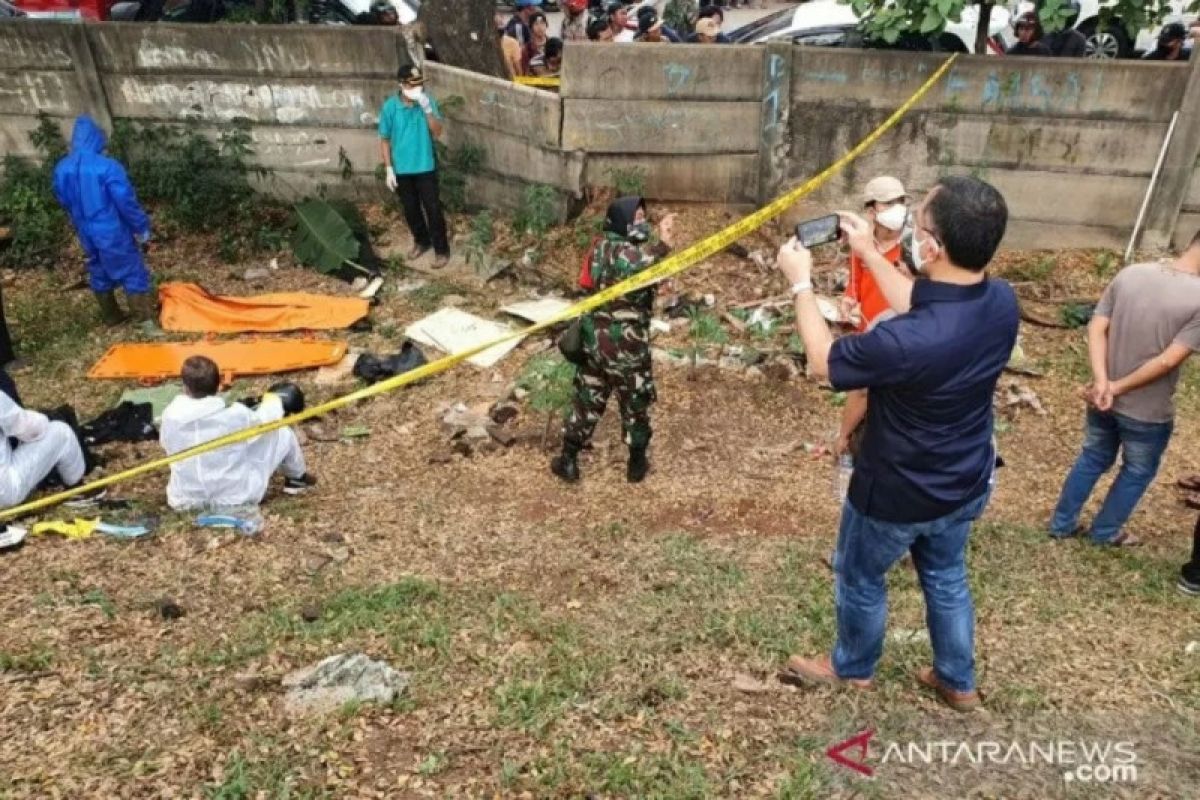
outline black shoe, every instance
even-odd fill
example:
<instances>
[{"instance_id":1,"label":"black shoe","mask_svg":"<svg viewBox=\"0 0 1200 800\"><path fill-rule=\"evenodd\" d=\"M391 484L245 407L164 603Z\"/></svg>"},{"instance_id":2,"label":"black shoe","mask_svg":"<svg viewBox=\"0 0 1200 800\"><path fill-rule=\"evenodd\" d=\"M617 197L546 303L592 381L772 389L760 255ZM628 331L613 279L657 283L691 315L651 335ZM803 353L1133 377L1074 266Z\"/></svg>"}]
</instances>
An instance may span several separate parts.
<instances>
[{"instance_id":1,"label":"black shoe","mask_svg":"<svg viewBox=\"0 0 1200 800\"><path fill-rule=\"evenodd\" d=\"M627 481L631 483L639 483L645 478L649 471L650 465L646 453L646 449L644 448L631 448L627 468Z\"/></svg>"},{"instance_id":2,"label":"black shoe","mask_svg":"<svg viewBox=\"0 0 1200 800\"><path fill-rule=\"evenodd\" d=\"M550 467L551 471L562 480L569 483L577 483L580 479L580 474L577 461L577 452L564 448L563 453L552 460Z\"/></svg>"},{"instance_id":3,"label":"black shoe","mask_svg":"<svg viewBox=\"0 0 1200 800\"><path fill-rule=\"evenodd\" d=\"M309 489L316 485L317 479L308 472L298 478L285 477L283 488L283 493L290 496L297 496L305 494Z\"/></svg>"},{"instance_id":4,"label":"black shoe","mask_svg":"<svg viewBox=\"0 0 1200 800\"><path fill-rule=\"evenodd\" d=\"M1177 588L1179 592L1187 596L1200 597L1200 582L1190 580L1186 577L1181 575L1177 582Z\"/></svg>"}]
</instances>

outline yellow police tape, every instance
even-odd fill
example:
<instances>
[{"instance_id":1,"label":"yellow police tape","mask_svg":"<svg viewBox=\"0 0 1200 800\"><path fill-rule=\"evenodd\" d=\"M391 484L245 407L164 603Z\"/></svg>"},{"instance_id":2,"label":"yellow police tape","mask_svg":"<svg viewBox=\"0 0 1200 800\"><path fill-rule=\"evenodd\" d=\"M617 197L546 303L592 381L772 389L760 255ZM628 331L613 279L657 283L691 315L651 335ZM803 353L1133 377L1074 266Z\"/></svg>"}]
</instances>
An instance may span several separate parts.
<instances>
[{"instance_id":1,"label":"yellow police tape","mask_svg":"<svg viewBox=\"0 0 1200 800\"><path fill-rule=\"evenodd\" d=\"M564 310L552 318L459 353L447 356L410 371L282 419L237 432L175 454L163 457L62 492L0 511L0 520L9 519L60 503L78 495L131 479L168 466L181 460L253 438L264 433L293 425L440 373L477 354L502 343L528 336L595 309L623 295L672 276L719 252L737 240L753 232L818 187L868 149L904 116L950 68L957 56L953 54L920 88L877 128L840 159L804 184L711 236L687 247L628 279L599 292Z\"/></svg>"},{"instance_id":2,"label":"yellow police tape","mask_svg":"<svg viewBox=\"0 0 1200 800\"><path fill-rule=\"evenodd\" d=\"M516 76L512 79L515 84L538 87L560 87L562 78L558 77Z\"/></svg>"}]
</instances>

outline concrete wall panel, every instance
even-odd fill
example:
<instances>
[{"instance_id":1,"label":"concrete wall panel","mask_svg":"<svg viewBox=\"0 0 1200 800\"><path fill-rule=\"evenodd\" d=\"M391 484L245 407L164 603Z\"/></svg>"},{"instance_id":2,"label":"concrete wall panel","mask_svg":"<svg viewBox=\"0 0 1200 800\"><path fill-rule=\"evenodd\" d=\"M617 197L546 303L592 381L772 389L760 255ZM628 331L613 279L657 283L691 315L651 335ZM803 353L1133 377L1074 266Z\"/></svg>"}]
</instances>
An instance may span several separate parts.
<instances>
[{"instance_id":1,"label":"concrete wall panel","mask_svg":"<svg viewBox=\"0 0 1200 800\"><path fill-rule=\"evenodd\" d=\"M558 148L560 139L561 103L556 94L455 68L434 64L427 64L427 90L442 102L446 116L452 120L499 131L547 147ZM461 98L461 103L448 102L453 97Z\"/></svg>"},{"instance_id":2,"label":"concrete wall panel","mask_svg":"<svg viewBox=\"0 0 1200 800\"><path fill-rule=\"evenodd\" d=\"M635 50L600 44L574 44L564 51L561 95L573 99L611 99L684 101L731 100L759 100L762 78L762 48L748 45L714 47L701 45L655 44L637 44Z\"/></svg>"},{"instance_id":3,"label":"concrete wall panel","mask_svg":"<svg viewBox=\"0 0 1200 800\"><path fill-rule=\"evenodd\" d=\"M0 23L0 70L54 69L69 70L73 67L68 38L75 30L74 26L52 21L24 20L18 22ZM4 87L5 83L0 83L0 91Z\"/></svg>"},{"instance_id":4,"label":"concrete wall panel","mask_svg":"<svg viewBox=\"0 0 1200 800\"><path fill-rule=\"evenodd\" d=\"M563 145L565 149L579 149L591 153L714 154L743 152L756 153L759 145L759 102L717 102L666 104L660 101L588 100L564 100Z\"/></svg>"},{"instance_id":5,"label":"concrete wall panel","mask_svg":"<svg viewBox=\"0 0 1200 800\"><path fill-rule=\"evenodd\" d=\"M588 157L586 184L594 186L615 184L614 173L637 171L644 175L646 195L654 198L670 200L695 200L701 198L711 202L723 202L740 205L755 203L758 162L757 154L731 154L710 158L700 157L641 155L632 156L608 155Z\"/></svg>"}]
</instances>

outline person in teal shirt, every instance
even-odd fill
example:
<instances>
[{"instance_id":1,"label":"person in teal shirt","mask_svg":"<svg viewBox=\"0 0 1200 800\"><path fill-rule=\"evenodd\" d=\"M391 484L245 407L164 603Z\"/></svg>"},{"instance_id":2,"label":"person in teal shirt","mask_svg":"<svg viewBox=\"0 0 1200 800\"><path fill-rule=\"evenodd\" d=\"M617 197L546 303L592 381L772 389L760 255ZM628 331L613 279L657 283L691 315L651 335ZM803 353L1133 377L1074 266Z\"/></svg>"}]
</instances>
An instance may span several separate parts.
<instances>
[{"instance_id":1,"label":"person in teal shirt","mask_svg":"<svg viewBox=\"0 0 1200 800\"><path fill-rule=\"evenodd\" d=\"M415 245L406 257L410 262L422 257L432 246L435 254L433 268L442 268L449 260L449 249L445 220L439 196L434 140L443 131L443 118L435 100L424 92L424 76L418 67L407 63L398 71L399 91L384 102L379 116L379 133L381 140L381 153L386 169L386 186L398 196Z\"/></svg>"}]
</instances>

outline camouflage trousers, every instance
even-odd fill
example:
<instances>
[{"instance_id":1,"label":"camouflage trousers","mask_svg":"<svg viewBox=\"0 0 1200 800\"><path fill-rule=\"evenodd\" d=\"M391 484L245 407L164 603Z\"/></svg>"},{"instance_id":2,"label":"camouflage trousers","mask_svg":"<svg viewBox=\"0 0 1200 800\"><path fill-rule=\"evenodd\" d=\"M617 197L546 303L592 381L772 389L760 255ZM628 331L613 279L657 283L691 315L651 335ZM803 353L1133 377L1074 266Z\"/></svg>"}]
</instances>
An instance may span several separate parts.
<instances>
[{"instance_id":1,"label":"camouflage trousers","mask_svg":"<svg viewBox=\"0 0 1200 800\"><path fill-rule=\"evenodd\" d=\"M596 347L589 347L587 361L577 369L574 381L574 395L571 408L567 415L563 433L565 443L578 449L588 444L604 412L610 395L615 394L621 416L625 444L633 448L645 448L651 439L650 408L656 397L648 342L634 326L619 325L596 327Z\"/></svg>"}]
</instances>

